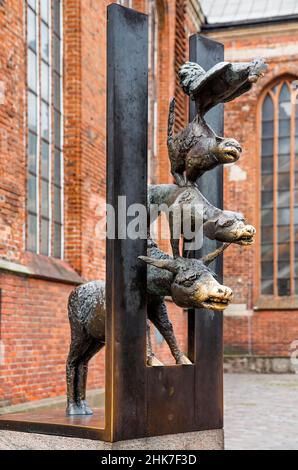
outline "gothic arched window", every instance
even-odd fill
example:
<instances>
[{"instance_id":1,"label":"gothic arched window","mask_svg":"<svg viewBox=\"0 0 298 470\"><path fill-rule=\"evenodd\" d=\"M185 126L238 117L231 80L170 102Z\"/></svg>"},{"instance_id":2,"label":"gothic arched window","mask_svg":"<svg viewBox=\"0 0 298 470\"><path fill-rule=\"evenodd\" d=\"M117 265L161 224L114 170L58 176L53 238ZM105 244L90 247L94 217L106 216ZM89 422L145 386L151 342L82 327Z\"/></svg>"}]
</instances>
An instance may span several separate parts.
<instances>
[{"instance_id":1,"label":"gothic arched window","mask_svg":"<svg viewBox=\"0 0 298 470\"><path fill-rule=\"evenodd\" d=\"M63 80L62 53L63 49L62 0L27 0L27 106L28 140L27 151L28 155L27 192L27 228L26 247L28 251L58 258L63 258L63 112L63 101L62 96Z\"/></svg>"},{"instance_id":2,"label":"gothic arched window","mask_svg":"<svg viewBox=\"0 0 298 470\"><path fill-rule=\"evenodd\" d=\"M261 161L261 294L265 295L284 296L298 295L298 121L297 80L285 78L276 83L266 93L262 104Z\"/></svg>"}]
</instances>

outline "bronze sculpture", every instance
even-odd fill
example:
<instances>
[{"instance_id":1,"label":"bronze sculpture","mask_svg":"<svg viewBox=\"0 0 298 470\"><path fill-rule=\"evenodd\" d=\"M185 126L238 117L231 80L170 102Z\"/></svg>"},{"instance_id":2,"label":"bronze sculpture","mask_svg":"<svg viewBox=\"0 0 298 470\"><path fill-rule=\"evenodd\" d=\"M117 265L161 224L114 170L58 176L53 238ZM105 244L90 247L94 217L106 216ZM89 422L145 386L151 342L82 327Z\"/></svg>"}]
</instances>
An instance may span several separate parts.
<instances>
[{"instance_id":1,"label":"bronze sculpture","mask_svg":"<svg viewBox=\"0 0 298 470\"><path fill-rule=\"evenodd\" d=\"M173 184L162 184L158 185L149 185L148 192L148 206L156 205L162 209L165 207L178 207L181 212L185 204L190 208L191 226L193 232L196 225L196 220L203 222L203 235L210 239L228 243L233 243L241 245L249 245L253 243L256 230L252 225L246 224L244 216L240 213L226 210L222 210L212 205L202 194L197 187L179 187ZM180 256L179 247L179 238L174 238L173 227L172 213L169 213L169 222L171 237L171 245L174 258ZM180 229L180 235L184 234L182 225ZM155 221L152 218L151 223Z\"/></svg>"},{"instance_id":2,"label":"bronze sculpture","mask_svg":"<svg viewBox=\"0 0 298 470\"><path fill-rule=\"evenodd\" d=\"M226 245L200 260L180 258L174 259L159 249L155 243L148 240L148 257L139 257L148 264L147 292L148 296L148 317L164 337L177 364L189 364L190 362L178 347L173 328L168 316L164 296L171 296L176 304L182 307L205 308L219 311L225 309L232 299L232 290L218 283L208 265L228 246ZM92 281L75 288L70 295L68 308L71 331L71 344L66 366L68 403L67 408L67 415L90 415L92 411L86 401L86 386L89 360L105 345L105 284L101 281ZM147 326L147 365L162 365L155 357L151 347L149 326Z\"/></svg>"},{"instance_id":3,"label":"bronze sculpture","mask_svg":"<svg viewBox=\"0 0 298 470\"><path fill-rule=\"evenodd\" d=\"M251 89L253 84L257 82L259 78L263 77L268 67L262 58L260 58L248 63L242 63L220 62L206 72L199 64L192 62L187 62L180 67L179 74L180 84L183 90L196 104L197 113L203 116L213 107L220 103L231 101L245 93Z\"/></svg>"},{"instance_id":4,"label":"bronze sculpture","mask_svg":"<svg viewBox=\"0 0 298 470\"><path fill-rule=\"evenodd\" d=\"M175 99L172 99L169 110L168 135L168 149L172 175L177 185L182 186L189 184L194 185L197 179L207 171L211 170L220 164L233 163L239 159L242 151L240 144L235 139L219 137L215 133L208 125L201 115L198 114L192 122L188 126L175 136L173 135L175 103Z\"/></svg>"},{"instance_id":5,"label":"bronze sculpture","mask_svg":"<svg viewBox=\"0 0 298 470\"><path fill-rule=\"evenodd\" d=\"M197 114L192 123L174 137L173 133L175 101L171 100L169 116L168 137L168 147L172 174L177 184L149 186L148 204L158 204L177 205L190 204L192 208L190 222L194 224L196 217L202 217L204 235L211 239L227 242L201 260L181 257L179 251L179 239L171 238L173 258L160 250L152 240L148 238L148 255L139 258L148 264L147 277L147 317L157 328L165 339L177 364L190 364L189 360L178 347L173 328L168 316L164 297L170 295L175 304L184 308L200 308L221 311L228 307L233 295L231 289L218 283L208 266L231 243L250 245L254 240L255 228L246 224L242 214L230 211L222 211L208 202L196 187L196 181L203 173L212 169L221 164L234 162L239 159L242 151L240 144L234 139L219 137L207 124L204 117L207 111L217 104L232 100L248 90L264 73L266 66L262 60L257 60L250 63L236 64L222 62L206 73L198 64L188 62L182 66L179 73L180 83L184 91L195 101ZM66 366L68 404L67 415L90 415L92 411L86 401L86 386L89 360L105 345L105 284L101 281L92 281L78 287L70 294L68 307L71 330L71 344ZM153 354L150 338L150 327L147 319L147 365L162 365ZM172 233L173 220L169 220ZM204 213L199 214L200 207Z\"/></svg>"},{"instance_id":6,"label":"bronze sculpture","mask_svg":"<svg viewBox=\"0 0 298 470\"><path fill-rule=\"evenodd\" d=\"M219 103L230 101L248 91L257 80L262 76L267 67L263 60L259 59L249 63L219 63L206 73L197 63L188 62L182 65L179 71L180 83L184 91L195 101L197 114L192 122L175 136L173 134L175 111L175 100L171 100L169 111L168 136L168 148L172 174L177 185L182 186L186 184L195 184L196 180L204 173L221 164L233 163L239 159L242 151L240 144L234 139L217 136L213 130L209 127L204 118L205 113Z\"/></svg>"}]
</instances>

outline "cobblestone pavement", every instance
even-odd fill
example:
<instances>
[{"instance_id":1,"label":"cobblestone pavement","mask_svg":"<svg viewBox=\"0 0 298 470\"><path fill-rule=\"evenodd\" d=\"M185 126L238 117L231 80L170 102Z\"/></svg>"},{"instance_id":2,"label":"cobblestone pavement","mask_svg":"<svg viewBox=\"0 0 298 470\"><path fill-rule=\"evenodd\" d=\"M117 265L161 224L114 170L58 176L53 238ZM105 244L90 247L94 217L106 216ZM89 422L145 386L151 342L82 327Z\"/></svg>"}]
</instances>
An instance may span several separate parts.
<instances>
[{"instance_id":1,"label":"cobblestone pavement","mask_svg":"<svg viewBox=\"0 0 298 470\"><path fill-rule=\"evenodd\" d=\"M225 374L225 448L233 450L298 450L298 375L289 375Z\"/></svg>"}]
</instances>

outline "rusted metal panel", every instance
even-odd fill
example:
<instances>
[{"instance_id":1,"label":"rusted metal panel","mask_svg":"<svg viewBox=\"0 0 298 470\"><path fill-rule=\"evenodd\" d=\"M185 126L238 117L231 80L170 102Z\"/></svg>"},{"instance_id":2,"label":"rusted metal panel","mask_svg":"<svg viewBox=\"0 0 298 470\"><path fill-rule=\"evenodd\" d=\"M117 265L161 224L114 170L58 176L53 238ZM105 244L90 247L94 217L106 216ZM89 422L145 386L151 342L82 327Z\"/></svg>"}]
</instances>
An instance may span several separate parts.
<instances>
[{"instance_id":1,"label":"rusted metal panel","mask_svg":"<svg viewBox=\"0 0 298 470\"><path fill-rule=\"evenodd\" d=\"M27 415L27 422L20 417L5 417L0 424L1 428L95 438L112 441L217 428L222 428L222 314L199 310L189 313L189 333L190 355L195 364L166 367L147 367L145 362L146 354L146 316L147 312L146 289L146 270L136 257L147 253L147 242L145 238L133 240L123 234L119 236L120 226L116 224L118 232L115 238L107 240L106 305L107 321L105 430L99 428L104 426L104 414L98 412L92 417L68 418L61 414L34 418ZM126 196L125 207L137 203L147 206L147 115L148 93L148 47L147 16L114 4L108 8L108 42L107 161L107 202L115 208L116 220L127 208L118 208L118 196ZM194 35L190 41L191 59L207 69L223 59L223 45ZM222 168L218 167L201 178L199 183L202 191L213 204L222 207ZM219 134L223 134L223 106L208 113L207 121ZM216 271L222 277L222 263L217 261ZM122 229L126 230L130 220L128 216ZM211 251L207 243L203 249L203 253Z\"/></svg>"},{"instance_id":2,"label":"rusted metal panel","mask_svg":"<svg viewBox=\"0 0 298 470\"><path fill-rule=\"evenodd\" d=\"M195 374L196 401L194 407L194 411L197 415L198 429L214 429L223 427L223 312L214 312L201 309L189 312L189 352L196 365ZM209 70L213 65L224 60L224 45L199 35L193 35L190 39L190 60L199 63L205 70ZM199 188L206 198L217 207L223 208L223 166L218 167L204 174L198 181ZM218 105L209 111L206 116L206 121L219 136L224 134L224 105ZM204 255L216 248L216 242L204 238L204 246L198 255ZM213 268L220 282L222 282L223 267L222 256L217 258ZM190 109L190 119L193 119L195 110L191 104Z\"/></svg>"},{"instance_id":3,"label":"rusted metal panel","mask_svg":"<svg viewBox=\"0 0 298 470\"><path fill-rule=\"evenodd\" d=\"M187 432L197 429L197 424L195 420L194 408L195 398L195 390L194 386L195 380L195 365L180 366L160 367L154 367L148 368L148 434L149 436Z\"/></svg>"},{"instance_id":4,"label":"rusted metal panel","mask_svg":"<svg viewBox=\"0 0 298 470\"><path fill-rule=\"evenodd\" d=\"M147 115L148 93L148 20L146 15L112 4L108 9L108 46L107 55L108 67L107 84L108 88L107 107L107 202L115 208L116 220L127 209L118 207L118 196L126 196L126 207L138 203L146 207L147 201ZM107 309L107 362L106 403L107 431L112 441L140 437L146 434L147 413L145 352L146 348L146 271L138 259L138 255L146 255L147 239L131 239L124 234L122 239L117 223L118 235L115 239L107 240L106 275ZM124 229L131 220L128 216Z\"/></svg>"}]
</instances>

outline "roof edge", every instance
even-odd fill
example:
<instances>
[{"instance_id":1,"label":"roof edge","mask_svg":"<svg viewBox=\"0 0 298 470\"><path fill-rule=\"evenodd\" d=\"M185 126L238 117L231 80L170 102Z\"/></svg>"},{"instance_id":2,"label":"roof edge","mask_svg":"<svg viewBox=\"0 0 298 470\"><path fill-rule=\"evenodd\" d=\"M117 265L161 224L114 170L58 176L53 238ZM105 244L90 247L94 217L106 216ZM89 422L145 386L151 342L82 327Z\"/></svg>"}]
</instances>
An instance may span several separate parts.
<instances>
[{"instance_id":1,"label":"roof edge","mask_svg":"<svg viewBox=\"0 0 298 470\"><path fill-rule=\"evenodd\" d=\"M292 15L287 15L279 16L264 18L244 20L234 21L227 23L208 23L208 21L204 24L202 24L201 28L201 32L205 32L230 29L239 28L253 27L258 26L262 24L276 24L292 22L298 21L298 14L294 14Z\"/></svg>"}]
</instances>

